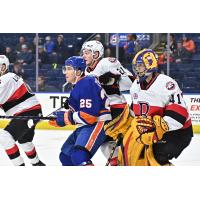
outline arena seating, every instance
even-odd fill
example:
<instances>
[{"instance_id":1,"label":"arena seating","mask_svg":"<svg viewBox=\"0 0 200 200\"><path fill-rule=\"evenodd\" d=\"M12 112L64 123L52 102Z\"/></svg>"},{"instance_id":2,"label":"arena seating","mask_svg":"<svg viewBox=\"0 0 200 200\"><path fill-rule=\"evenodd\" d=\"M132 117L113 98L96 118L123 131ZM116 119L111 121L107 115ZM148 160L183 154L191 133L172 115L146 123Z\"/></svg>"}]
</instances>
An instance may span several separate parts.
<instances>
[{"instance_id":1,"label":"arena seating","mask_svg":"<svg viewBox=\"0 0 200 200\"><path fill-rule=\"evenodd\" d=\"M178 82L180 87L184 93L196 93L200 91L200 85L199 81L200 77L200 34L196 33L194 34L187 34L187 36L194 40L196 45L196 53L191 59L190 63L183 63L179 64L173 63L170 64L170 76L174 78ZM42 64L39 68L38 74L45 76L46 80L46 84L53 85L61 91L61 86L65 83L65 79L62 73L62 65L57 65L56 69L50 64ZM70 50L72 55L75 49L80 49L83 42L87 38L92 34L82 33L64 33L65 42L70 53ZM10 46L14 48L18 42L19 36L24 35L26 36L27 42L31 43L35 37L35 33L29 33L25 34L17 33L16 34L10 33L0 33L0 44L4 46ZM34 92L36 87L35 85L36 75L35 61L34 63L24 66L25 74L26 79ZM38 36L44 40L47 35L50 35L54 41L58 34L54 33L49 34L45 33L42 33ZM181 40L182 34L176 34L176 41ZM166 73L166 65L162 65L164 66L160 66L162 70ZM127 68L131 70L132 66L128 64Z\"/></svg>"}]
</instances>

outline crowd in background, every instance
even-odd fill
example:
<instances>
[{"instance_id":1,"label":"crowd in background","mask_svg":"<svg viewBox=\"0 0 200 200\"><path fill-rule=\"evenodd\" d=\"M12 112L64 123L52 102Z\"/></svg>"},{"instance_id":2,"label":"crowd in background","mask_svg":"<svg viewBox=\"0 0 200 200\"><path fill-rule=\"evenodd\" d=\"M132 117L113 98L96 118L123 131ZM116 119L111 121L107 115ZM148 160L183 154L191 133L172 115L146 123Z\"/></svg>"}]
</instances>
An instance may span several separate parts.
<instances>
[{"instance_id":1,"label":"crowd in background","mask_svg":"<svg viewBox=\"0 0 200 200\"><path fill-rule=\"evenodd\" d=\"M169 57L170 55L169 59L170 63L174 63L172 62L179 63L185 63L190 62L190 61L192 57L196 52L196 46L194 41L187 36L187 34L183 34L181 40L177 41L176 42L175 36L174 34L170 34L170 44L169 49L170 47ZM167 62L167 43L163 51L163 54L159 56L158 64L160 65L162 64L166 64Z\"/></svg>"},{"instance_id":2,"label":"crowd in background","mask_svg":"<svg viewBox=\"0 0 200 200\"><path fill-rule=\"evenodd\" d=\"M66 40L63 34L54 34L53 38L51 34L43 34L42 37L39 34L38 43L38 59L39 69L42 69L44 65L50 65L52 70L59 70L61 71L65 61L68 57L76 55L80 55L80 51L82 44L85 41L80 39L79 43L69 45L65 40ZM36 44L37 42L36 37L32 36L32 41L27 40L26 34L18 36L18 42L14 45L4 45L0 43L0 54L4 54L8 57L11 64L11 70L18 75L24 78L25 80L30 79L31 74L25 73L30 65L35 71L36 61ZM170 34L170 46L169 59L170 63L189 63L192 57L196 53L197 49L194 41L186 34L183 34L179 40L176 40L175 34ZM129 33L131 34L127 34L127 38L126 42L124 46L119 48L119 60L123 66L131 70L132 61L137 52L141 50L142 46L136 34ZM39 91L43 92L47 91L52 92L58 92L62 91L62 86L65 80L64 75L60 85L52 85L46 82L51 78L50 76L39 72L39 76L37 80L38 86ZM116 57L116 48L106 44L102 36L104 34L97 34L90 38L92 40L96 40L100 41L104 45L105 51L104 53L105 57ZM163 49L163 53L159 55L158 61L159 65L165 65L167 62L167 42L166 42ZM31 77L32 80L35 77Z\"/></svg>"}]
</instances>

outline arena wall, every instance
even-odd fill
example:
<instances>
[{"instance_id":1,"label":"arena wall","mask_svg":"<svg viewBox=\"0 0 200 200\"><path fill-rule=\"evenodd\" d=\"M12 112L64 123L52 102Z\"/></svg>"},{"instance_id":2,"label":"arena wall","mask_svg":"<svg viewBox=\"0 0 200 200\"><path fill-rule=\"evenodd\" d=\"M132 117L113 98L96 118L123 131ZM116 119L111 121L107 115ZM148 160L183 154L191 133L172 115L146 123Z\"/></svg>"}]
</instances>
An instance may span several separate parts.
<instances>
[{"instance_id":1,"label":"arena wall","mask_svg":"<svg viewBox=\"0 0 200 200\"><path fill-rule=\"evenodd\" d=\"M57 93L36 93L36 95L42 105L42 107L43 115L46 116L53 112L54 110L58 109L62 106L66 99L66 96L69 96L69 94ZM193 128L194 132L196 133L200 133L200 94L185 94L184 96L183 94L186 103L192 120ZM42 121L37 124L36 128L38 129L42 129L61 130L71 130L75 129L75 126L67 126L62 128L58 128L50 126L47 121ZM0 128L4 128L9 122L9 120L1 120L0 127ZM125 94L125 97L130 105L131 99L129 94ZM4 114L1 110L0 114L4 116Z\"/></svg>"}]
</instances>

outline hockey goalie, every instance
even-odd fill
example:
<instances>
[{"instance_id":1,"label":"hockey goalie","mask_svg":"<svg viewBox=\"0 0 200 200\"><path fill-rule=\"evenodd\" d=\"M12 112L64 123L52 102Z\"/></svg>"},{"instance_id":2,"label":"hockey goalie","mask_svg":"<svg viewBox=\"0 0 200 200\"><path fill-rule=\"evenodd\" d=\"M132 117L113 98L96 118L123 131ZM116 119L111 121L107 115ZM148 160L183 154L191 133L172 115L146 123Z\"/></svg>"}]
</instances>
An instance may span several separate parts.
<instances>
[{"instance_id":1,"label":"hockey goalie","mask_svg":"<svg viewBox=\"0 0 200 200\"><path fill-rule=\"evenodd\" d=\"M118 156L119 165L128 166L167 166L171 165L170 160L179 156L182 152L190 143L193 136L192 126L190 117L180 89L176 81L168 76L158 73L157 57L154 51L150 49L144 49L137 53L133 61L134 70L137 74L137 78L133 83L130 90L130 93L132 101L130 108L127 106L123 113L105 126L106 134L114 138L115 140L121 135L123 139Z\"/></svg>"}]
</instances>

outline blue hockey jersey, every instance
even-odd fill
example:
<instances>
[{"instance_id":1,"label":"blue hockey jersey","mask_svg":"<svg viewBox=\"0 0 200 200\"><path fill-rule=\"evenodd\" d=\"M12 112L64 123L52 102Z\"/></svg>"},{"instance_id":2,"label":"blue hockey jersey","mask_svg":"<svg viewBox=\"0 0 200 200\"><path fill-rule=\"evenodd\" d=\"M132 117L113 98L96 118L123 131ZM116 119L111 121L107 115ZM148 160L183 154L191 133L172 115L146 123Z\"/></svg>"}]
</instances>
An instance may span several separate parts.
<instances>
[{"instance_id":1,"label":"blue hockey jersey","mask_svg":"<svg viewBox=\"0 0 200 200\"><path fill-rule=\"evenodd\" d=\"M73 117L74 121L78 124L91 125L99 121L102 121L111 120L111 116L109 106L108 108L109 103L105 92L104 89L103 89L95 76L85 76L77 82L70 94L69 101L69 106L70 108L73 112Z\"/></svg>"}]
</instances>

